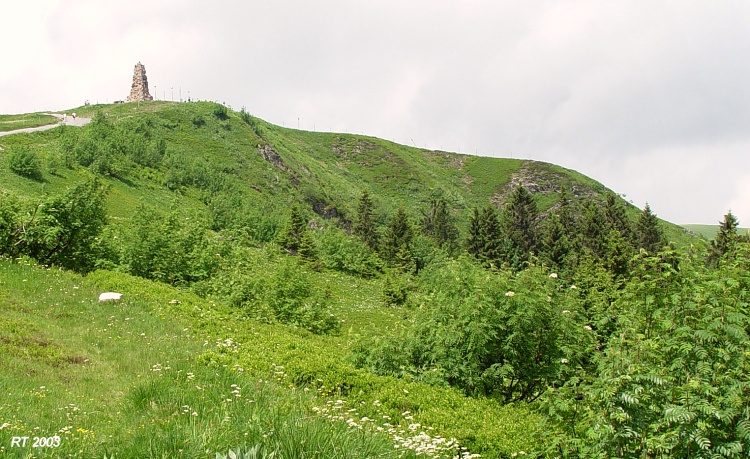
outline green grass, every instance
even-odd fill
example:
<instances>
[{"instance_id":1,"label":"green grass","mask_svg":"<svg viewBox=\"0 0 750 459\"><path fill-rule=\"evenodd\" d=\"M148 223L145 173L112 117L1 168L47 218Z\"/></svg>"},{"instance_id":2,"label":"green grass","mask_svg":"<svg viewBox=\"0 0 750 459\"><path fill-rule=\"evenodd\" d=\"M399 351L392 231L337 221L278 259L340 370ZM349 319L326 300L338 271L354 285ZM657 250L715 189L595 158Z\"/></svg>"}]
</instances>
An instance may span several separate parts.
<instances>
[{"instance_id":1,"label":"green grass","mask_svg":"<svg viewBox=\"0 0 750 459\"><path fill-rule=\"evenodd\" d=\"M42 113L30 113L32 114L10 115L0 115L0 132L5 132L19 129L35 127L53 124L58 122L59 120L54 116Z\"/></svg>"},{"instance_id":2,"label":"green grass","mask_svg":"<svg viewBox=\"0 0 750 459\"><path fill-rule=\"evenodd\" d=\"M712 225L690 224L680 225L685 228L691 232L699 235L704 237L709 240L713 240L716 236L719 229L719 225ZM750 234L750 228L738 228L738 233L743 234Z\"/></svg>"},{"instance_id":3,"label":"green grass","mask_svg":"<svg viewBox=\"0 0 750 459\"><path fill-rule=\"evenodd\" d=\"M0 457L100 457L210 457L235 447L263 444L287 457L397 457L396 437L420 439L434 446L441 437L455 437L474 452L507 456L519 450L533 448L538 419L525 407L501 406L489 400L467 398L458 391L375 376L347 364L348 348L361 338L359 326L369 319L382 324L395 320L384 310L376 311L371 303L374 286L361 285L361 292L344 295L347 301L359 297L360 307L351 308L347 318L354 328L337 336L321 336L279 325L265 325L244 319L234 310L154 282L103 271L84 277L54 269L42 269L25 262L0 261L0 364L5 370L0 377ZM56 436L61 438L61 446L53 449L10 448L14 436ZM98 292L110 289L124 293L123 300L113 303L97 303ZM329 278L341 292L358 285L359 280L337 276Z\"/></svg>"},{"instance_id":4,"label":"green grass","mask_svg":"<svg viewBox=\"0 0 750 459\"><path fill-rule=\"evenodd\" d=\"M236 365L224 365L196 357L211 350L231 355L239 348L251 350L251 342L227 344L228 335L244 325L237 320L219 325L206 323L201 317L213 316L209 305L193 298L188 307L202 312L195 316L175 314L179 306L162 299L185 296L178 291L156 287L168 296L157 300L153 292L128 292L120 302L98 303L97 275L90 279L53 269L47 270L4 260L0 262L0 364L4 370L0 379L0 456L5 457L140 457L210 457L235 447L261 444L284 453L282 457L396 457L390 436L352 428L343 422L313 414L314 396L306 391L289 389L268 377L269 371L243 371ZM13 437L60 437L59 448L11 447ZM149 287L149 283L132 279L132 286ZM225 337L214 342L213 335Z\"/></svg>"}]
</instances>

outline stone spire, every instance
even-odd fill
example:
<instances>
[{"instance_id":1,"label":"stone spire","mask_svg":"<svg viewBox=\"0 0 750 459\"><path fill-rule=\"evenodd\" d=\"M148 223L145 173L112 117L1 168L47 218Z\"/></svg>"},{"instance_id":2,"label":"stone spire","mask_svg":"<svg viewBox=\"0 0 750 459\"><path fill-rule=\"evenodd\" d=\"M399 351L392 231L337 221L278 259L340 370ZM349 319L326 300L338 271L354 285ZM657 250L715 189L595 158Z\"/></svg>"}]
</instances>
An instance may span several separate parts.
<instances>
[{"instance_id":1,"label":"stone spire","mask_svg":"<svg viewBox=\"0 0 750 459\"><path fill-rule=\"evenodd\" d=\"M128 102L139 101L152 101L153 97L149 94L148 83L146 75L145 66L139 62L135 66L130 94L127 99Z\"/></svg>"}]
</instances>

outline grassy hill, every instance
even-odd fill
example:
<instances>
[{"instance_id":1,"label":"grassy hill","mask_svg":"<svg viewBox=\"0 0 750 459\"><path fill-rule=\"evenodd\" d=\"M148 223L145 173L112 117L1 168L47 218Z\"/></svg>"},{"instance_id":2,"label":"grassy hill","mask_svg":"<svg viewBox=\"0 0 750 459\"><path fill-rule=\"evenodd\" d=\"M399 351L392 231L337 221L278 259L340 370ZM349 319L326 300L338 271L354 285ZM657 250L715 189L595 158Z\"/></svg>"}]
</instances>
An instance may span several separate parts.
<instances>
[{"instance_id":1,"label":"grassy hill","mask_svg":"<svg viewBox=\"0 0 750 459\"><path fill-rule=\"evenodd\" d=\"M718 232L719 225L712 225L690 224L685 224L680 226L682 226L691 232L704 237L709 240L713 240ZM738 232L741 234L750 234L750 228L738 228Z\"/></svg>"},{"instance_id":2,"label":"grassy hill","mask_svg":"<svg viewBox=\"0 0 750 459\"><path fill-rule=\"evenodd\" d=\"M358 196L366 189L375 197L376 213L382 217L402 206L414 217L419 217L433 198L445 198L460 221L465 219L473 206L483 207L488 201L501 205L516 184L521 183L531 192L542 210L549 208L557 199L560 186L567 187L575 197L601 197L609 190L601 184L579 173L552 164L534 161L483 157L414 148L367 136L303 131L274 126L244 112L234 112L214 103L185 103L153 102L149 103L79 107L75 110L83 117L103 113L108 121L126 133L148 139L158 137L164 140L163 158L168 167L148 167L148 161L125 167L110 184L109 213L114 218L128 218L139 201L165 209L174 205L197 209L221 205L227 202L245 207L248 214L269 215L269 210L301 202L304 208L324 219L335 217L346 222L353 217ZM0 146L7 148L24 146L38 152L50 173L45 173L43 180L30 181L12 173L0 155L0 180L4 190L34 196L62 190L85 177L86 171L65 168L72 140L65 142L66 132L80 128L66 127L43 133L16 135L0 139ZM663 221L668 238L680 244L689 240L682 228ZM620 199L632 220L640 210Z\"/></svg>"},{"instance_id":3,"label":"grassy hill","mask_svg":"<svg viewBox=\"0 0 750 459\"><path fill-rule=\"evenodd\" d=\"M460 446L486 457L513 457L524 451L541 451L551 428L530 403L501 403L498 397L465 391L401 367L401 375L379 376L353 363L353 356L369 343L387 346L388 337L404 336L444 294L422 287L419 274L387 266L344 231L350 228L363 190L373 197L378 226L383 227L399 207L417 222L436 198L444 199L463 233L473 207L501 206L518 183L530 191L542 213L554 206L564 185L576 200L602 202L608 189L589 177L548 163L471 156L413 148L367 136L303 131L276 126L217 104L153 102L76 108L78 115L95 119L83 128L65 126L38 133L0 137L0 238L14 231L31 231L34 220L53 221L58 207L76 211L70 189L96 176L106 189L105 211L108 223L88 247L95 262L79 274L38 265L24 255L0 259L0 363L5 371L0 377L0 455L4 457L214 457L233 448L260 445L285 457L414 457L417 451L433 451L433 457L455 457ZM441 267L431 274L437 285L447 286L440 276L446 275L461 288L495 284L503 301L512 301L510 273L470 268L471 277L450 269L472 264L458 253L456 262L425 239L415 238L414 257ZM274 243L296 205L313 231L320 260L312 263L289 256ZM560 314L569 314L578 299L571 272L570 288L555 287L559 275L541 268L527 277L556 292L516 285L543 298L565 297ZM597 296L581 300L597 314L608 304L615 278L588 263L580 288L590 281ZM37 158L40 173L31 178L10 170L9 157L20 152ZM59 437L61 446L39 449L11 446L14 437ZM58 249L66 232L53 225L34 237ZM661 222L668 238L679 245L693 240L681 227ZM125 294L118 303L97 303L96 297L106 290ZM617 198L632 221L640 210ZM19 230L10 225L17 212L25 222ZM86 221L71 221L72 233L86 227Z\"/></svg>"}]
</instances>

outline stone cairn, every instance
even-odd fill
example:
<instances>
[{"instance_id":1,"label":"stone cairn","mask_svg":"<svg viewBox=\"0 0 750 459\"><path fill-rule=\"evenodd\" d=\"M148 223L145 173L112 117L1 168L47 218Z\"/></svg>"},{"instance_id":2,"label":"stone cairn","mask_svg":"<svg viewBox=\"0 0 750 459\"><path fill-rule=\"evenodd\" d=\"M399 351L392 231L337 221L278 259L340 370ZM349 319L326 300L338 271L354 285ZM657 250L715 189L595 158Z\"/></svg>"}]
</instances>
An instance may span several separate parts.
<instances>
[{"instance_id":1,"label":"stone cairn","mask_svg":"<svg viewBox=\"0 0 750 459\"><path fill-rule=\"evenodd\" d=\"M130 94L127 99L128 102L143 101L152 101L153 97L149 93L145 67L144 65L138 62L135 66Z\"/></svg>"}]
</instances>

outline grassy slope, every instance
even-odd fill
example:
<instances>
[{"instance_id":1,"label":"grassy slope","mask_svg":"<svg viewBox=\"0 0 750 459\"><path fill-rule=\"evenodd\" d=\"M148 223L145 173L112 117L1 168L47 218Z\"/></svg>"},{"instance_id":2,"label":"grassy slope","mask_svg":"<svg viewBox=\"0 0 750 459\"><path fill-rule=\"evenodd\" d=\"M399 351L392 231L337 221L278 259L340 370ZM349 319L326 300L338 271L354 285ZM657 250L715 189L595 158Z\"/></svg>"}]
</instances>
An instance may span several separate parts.
<instances>
[{"instance_id":1,"label":"grassy slope","mask_svg":"<svg viewBox=\"0 0 750 459\"><path fill-rule=\"evenodd\" d=\"M534 444L535 417L523 407L502 407L491 401L466 398L456 391L372 376L345 363L346 350L359 338L355 328L337 337L318 336L281 326L260 324L243 319L233 310L160 284L116 273L96 272L84 278L70 273L0 260L0 365L5 369L0 380L0 452L3 457L25 457L31 448L10 448L12 436L61 436L62 446L49 451L53 456L96 457L116 452L118 457L207 457L236 446L262 443L300 453L303 443L328 442L342 454L313 445L308 457L391 457L394 432L407 437L431 426L430 435L454 436L478 452L508 455ZM354 294L360 296L359 308L347 308L352 326L365 321L384 322L383 312L371 311L368 288L356 290L359 280L337 275L328 280L351 300ZM384 428L379 436L366 435L355 425L353 429L325 419L343 414L355 424ZM97 303L97 293L107 290L121 291L125 295L119 303ZM408 429L414 422L425 426Z\"/></svg>"},{"instance_id":2,"label":"grassy slope","mask_svg":"<svg viewBox=\"0 0 750 459\"><path fill-rule=\"evenodd\" d=\"M0 132L5 132L13 130L34 127L47 125L57 123L58 119L54 116L42 113L30 113L32 114L10 115L0 115Z\"/></svg>"},{"instance_id":3,"label":"grassy slope","mask_svg":"<svg viewBox=\"0 0 750 459\"><path fill-rule=\"evenodd\" d=\"M9 378L0 378L1 389L13 395L0 407L0 422L13 425L0 432L0 446L8 444L4 435L24 434L40 426L40 432L60 431L60 425L83 429L74 445L100 455L103 449L132 452L132 457L147 457L137 444L151 437L184 439L196 450L219 450L240 444L244 425L232 424L225 436L217 432L197 438L223 420L207 400L219 405L235 375L221 369L240 365L251 378L268 378L275 373L279 383L295 388L305 383L318 391L319 403L340 398L359 407L362 415L380 419L386 415L407 425L416 422L435 427L441 435L458 437L477 452L506 454L533 447L535 419L524 407L501 407L489 401L468 399L455 391L375 377L353 368L345 362L348 350L361 337L394 329L409 312L379 307L379 287L368 281L334 273L322 273L315 281L320 288L330 288L337 314L345 320L340 337L319 337L280 326L263 325L243 320L233 311L149 282L109 273L97 273L84 280L55 270L36 274L35 287L27 291L22 278L32 276L30 269L7 265L0 279L0 309L13 311L0 325L0 345L11 347L3 352L3 368L20 368ZM152 121L167 142L167 154L202 159L225 172L229 180L256 200L278 209L298 201L334 207L345 216L353 214L356 199L364 188L373 192L380 215L387 215L402 205L415 217L436 194L446 197L458 215L465 215L473 207L500 200L514 179L524 178L549 191L561 184L584 193L602 194L606 187L580 174L546 163L478 157L423 150L365 136L299 131L275 126L254 118L250 126L232 111L226 121L215 118L213 104L149 103L77 108L82 117L103 109L113 121L142 118ZM190 188L176 194L161 185L161 171L150 171L152 179L107 180L112 187L107 207L115 222L126 220L140 201L165 209L175 205L191 209L202 209L201 193ZM16 176L7 169L4 152L0 152L0 191L9 190L36 199L48 193L60 191L88 177L86 170L61 168L37 182ZM16 135L0 139L1 146L27 145L46 160L59 154L59 128L41 133ZM98 290L126 291L128 300L106 314L93 300ZM180 394L195 386L182 379L188 371L203 379L202 387L215 387L211 399ZM85 422L66 422L74 395L88 394ZM294 398L275 387L267 389L286 405L308 407L318 402ZM150 367L167 362L174 369L167 380L180 390L158 382ZM257 145L268 145L283 159L283 170L261 158ZM206 418L180 417L182 405L201 406L209 412ZM215 345L229 337L242 344L236 354ZM536 195L542 209L556 201L555 191ZM680 228L668 226L670 240L685 241ZM44 396L34 395L42 385L51 392ZM170 298L181 298L182 306L169 305ZM250 412L236 411L233 416L254 416ZM138 381L146 375L151 378L145 386ZM82 441L93 431L90 444ZM629 205L631 217L638 210Z\"/></svg>"},{"instance_id":4,"label":"grassy slope","mask_svg":"<svg viewBox=\"0 0 750 459\"><path fill-rule=\"evenodd\" d=\"M712 225L690 224L686 224L684 225L680 225L694 233L704 237L709 240L713 240L718 232L719 225ZM741 234L750 234L750 228L738 228L738 232Z\"/></svg>"},{"instance_id":5,"label":"grassy slope","mask_svg":"<svg viewBox=\"0 0 750 459\"><path fill-rule=\"evenodd\" d=\"M517 181L538 186L542 190L535 195L542 211L556 202L558 186L564 185L584 195L601 195L608 190L601 184L574 171L543 162L470 156L414 148L367 136L303 131L279 127L251 117L252 126L242 121L238 113L230 112L227 120L217 119L213 113L216 104L155 102L82 107L75 110L83 116L91 116L99 109L115 121L140 118L150 120L167 142L169 154L190 159L199 158L226 173L226 177L252 199L274 207L300 202L336 210L344 219L354 215L357 197L367 188L375 198L376 210L383 219L401 205L416 218L432 198L443 195L452 206L455 214L464 220L473 206L483 207L489 200L501 204L510 187ZM125 181L113 180L109 211L113 216L127 218L140 199L163 208L176 203L192 208L201 207L199 194L188 190L183 195L175 195L161 185L162 177L158 171L152 171L153 180L134 179ZM45 174L45 182L32 182L9 172L0 151L0 182L3 188L32 196L60 190L83 178L81 173L58 167L58 175ZM56 129L45 133L11 136L0 140L1 146L26 145L34 149L45 159L61 154L56 140L60 132ZM283 160L283 170L263 159L258 150L259 145L269 145ZM688 240L681 228L664 222L668 237L680 245ZM628 204L628 212L633 219L637 216L638 209ZM206 123L198 127L194 123L195 118L202 118Z\"/></svg>"}]
</instances>

